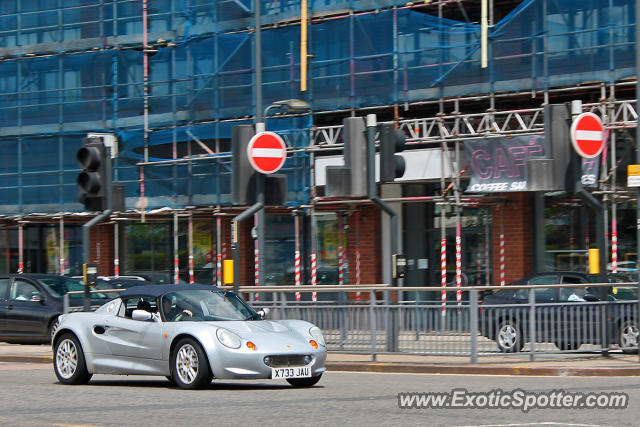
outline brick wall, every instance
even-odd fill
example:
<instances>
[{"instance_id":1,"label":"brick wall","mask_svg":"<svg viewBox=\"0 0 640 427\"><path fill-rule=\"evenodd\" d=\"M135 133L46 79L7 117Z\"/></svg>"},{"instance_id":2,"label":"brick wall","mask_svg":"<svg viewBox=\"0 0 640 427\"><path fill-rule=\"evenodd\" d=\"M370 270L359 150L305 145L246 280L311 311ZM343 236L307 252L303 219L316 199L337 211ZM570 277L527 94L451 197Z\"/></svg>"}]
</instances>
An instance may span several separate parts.
<instances>
[{"instance_id":1,"label":"brick wall","mask_svg":"<svg viewBox=\"0 0 640 427\"><path fill-rule=\"evenodd\" d=\"M90 236L91 242L90 257L91 263L98 264L98 274L106 276L114 275L114 224L98 224L91 229Z\"/></svg>"},{"instance_id":2,"label":"brick wall","mask_svg":"<svg viewBox=\"0 0 640 427\"><path fill-rule=\"evenodd\" d=\"M532 242L531 215L532 204L529 193L507 193L506 203L493 207L493 231L492 235L493 241L494 265L494 277L493 284L500 285L500 231L501 221L504 221L505 257L505 283L507 284L531 273Z\"/></svg>"},{"instance_id":3,"label":"brick wall","mask_svg":"<svg viewBox=\"0 0 640 427\"><path fill-rule=\"evenodd\" d=\"M380 217L380 211L377 207L367 206L360 209L359 219L360 223L360 284L370 284L381 283L381 278ZM349 264L349 284L356 284L356 215L353 211L348 218L347 256Z\"/></svg>"}]
</instances>

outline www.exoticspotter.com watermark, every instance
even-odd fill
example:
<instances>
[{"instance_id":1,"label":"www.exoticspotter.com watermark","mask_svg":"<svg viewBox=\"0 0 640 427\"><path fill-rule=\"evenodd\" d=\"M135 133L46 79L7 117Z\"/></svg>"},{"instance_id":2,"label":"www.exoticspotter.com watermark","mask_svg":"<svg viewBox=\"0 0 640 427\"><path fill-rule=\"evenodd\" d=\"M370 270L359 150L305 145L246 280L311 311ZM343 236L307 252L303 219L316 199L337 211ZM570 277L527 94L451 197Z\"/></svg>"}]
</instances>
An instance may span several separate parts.
<instances>
[{"instance_id":1,"label":"www.exoticspotter.com watermark","mask_svg":"<svg viewBox=\"0 0 640 427\"><path fill-rule=\"evenodd\" d=\"M403 409L519 409L524 412L534 409L627 409L629 398L627 393L620 392L602 393L590 392L586 393L570 392L560 389L547 392L529 392L521 389L509 390L496 389L486 392L471 392L465 389L454 389L449 392L413 393L408 392L398 393L398 407Z\"/></svg>"}]
</instances>

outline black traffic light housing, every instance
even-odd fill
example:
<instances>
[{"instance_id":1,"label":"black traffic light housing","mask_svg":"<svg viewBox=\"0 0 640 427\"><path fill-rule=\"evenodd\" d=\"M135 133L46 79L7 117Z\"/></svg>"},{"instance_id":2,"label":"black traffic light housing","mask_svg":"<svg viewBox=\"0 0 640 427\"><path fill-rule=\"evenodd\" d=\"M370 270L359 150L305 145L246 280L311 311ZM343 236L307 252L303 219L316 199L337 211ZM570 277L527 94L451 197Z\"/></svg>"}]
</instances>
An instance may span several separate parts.
<instances>
[{"instance_id":1,"label":"black traffic light housing","mask_svg":"<svg viewBox=\"0 0 640 427\"><path fill-rule=\"evenodd\" d=\"M247 147L251 139L255 134L255 130L253 125L237 125L233 127L231 144L232 154L232 203L235 205L244 205L251 204L251 193L255 194L255 185L252 179L256 172L250 164L247 153Z\"/></svg>"},{"instance_id":2,"label":"black traffic light housing","mask_svg":"<svg viewBox=\"0 0 640 427\"><path fill-rule=\"evenodd\" d=\"M405 171L405 159L401 156L396 154L404 149L406 138L404 132L395 128L394 123L384 123L380 125L380 182L392 182L397 178L402 177Z\"/></svg>"},{"instance_id":3,"label":"black traffic light housing","mask_svg":"<svg viewBox=\"0 0 640 427\"><path fill-rule=\"evenodd\" d=\"M365 132L365 124L362 117L348 117L343 120L344 166L328 166L326 170L326 195L330 197L367 197L367 169L368 165L367 158L367 148Z\"/></svg>"},{"instance_id":4,"label":"black traffic light housing","mask_svg":"<svg viewBox=\"0 0 640 427\"><path fill-rule=\"evenodd\" d=\"M77 175L78 195L78 199L84 206L86 211L101 211L107 208L107 194L109 183L109 175L108 166L109 161L106 148L101 138L84 138L84 145L77 152L76 156L79 167L83 170Z\"/></svg>"}]
</instances>

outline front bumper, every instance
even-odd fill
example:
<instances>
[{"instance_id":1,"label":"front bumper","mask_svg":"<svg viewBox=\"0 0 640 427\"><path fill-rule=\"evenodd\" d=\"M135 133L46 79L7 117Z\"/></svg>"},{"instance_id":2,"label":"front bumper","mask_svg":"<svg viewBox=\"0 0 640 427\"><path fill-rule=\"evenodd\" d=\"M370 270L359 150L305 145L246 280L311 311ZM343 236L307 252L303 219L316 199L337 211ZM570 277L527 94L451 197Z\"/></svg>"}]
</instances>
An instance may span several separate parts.
<instances>
[{"instance_id":1,"label":"front bumper","mask_svg":"<svg viewBox=\"0 0 640 427\"><path fill-rule=\"evenodd\" d=\"M308 355L312 356L311 368L312 376L316 376L325 372L326 353L326 349L322 348L316 350L303 352L297 351L293 351L286 353L281 352L255 351L250 352L244 351L220 351L213 355L208 355L214 378L221 379L270 379L272 367L264 364L264 356L279 356Z\"/></svg>"}]
</instances>

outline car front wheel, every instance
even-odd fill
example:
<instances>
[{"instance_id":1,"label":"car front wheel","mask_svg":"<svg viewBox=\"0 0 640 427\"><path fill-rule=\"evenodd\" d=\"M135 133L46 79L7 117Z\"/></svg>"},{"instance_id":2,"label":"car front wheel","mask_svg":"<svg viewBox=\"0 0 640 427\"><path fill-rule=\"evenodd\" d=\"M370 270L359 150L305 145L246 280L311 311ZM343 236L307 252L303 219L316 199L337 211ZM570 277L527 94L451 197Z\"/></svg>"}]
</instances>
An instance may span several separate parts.
<instances>
[{"instance_id":1,"label":"car front wheel","mask_svg":"<svg viewBox=\"0 0 640 427\"><path fill-rule=\"evenodd\" d=\"M286 380L291 386L298 388L302 388L311 387L317 383L321 378L323 374L319 374L319 375L311 377L305 378L290 378Z\"/></svg>"},{"instance_id":2,"label":"car front wheel","mask_svg":"<svg viewBox=\"0 0 640 427\"><path fill-rule=\"evenodd\" d=\"M211 382L212 376L208 361L200 344L191 338L183 338L176 346L172 354L171 362L172 378L179 387L185 389L197 389L205 387Z\"/></svg>"},{"instance_id":3,"label":"car front wheel","mask_svg":"<svg viewBox=\"0 0 640 427\"><path fill-rule=\"evenodd\" d=\"M622 351L627 354L635 353L638 351L638 347L640 330L636 322L632 321L624 321L618 333L618 343Z\"/></svg>"},{"instance_id":4,"label":"car front wheel","mask_svg":"<svg viewBox=\"0 0 640 427\"><path fill-rule=\"evenodd\" d=\"M504 353L511 353L520 351L523 347L522 335L520 330L516 324L511 320L504 320L500 325L496 335L496 342L500 351Z\"/></svg>"},{"instance_id":5,"label":"car front wheel","mask_svg":"<svg viewBox=\"0 0 640 427\"><path fill-rule=\"evenodd\" d=\"M57 340L54 349L54 369L59 381L63 384L73 385L82 384L86 384L92 376L87 369L82 348L76 336L70 333L66 333Z\"/></svg>"}]
</instances>

